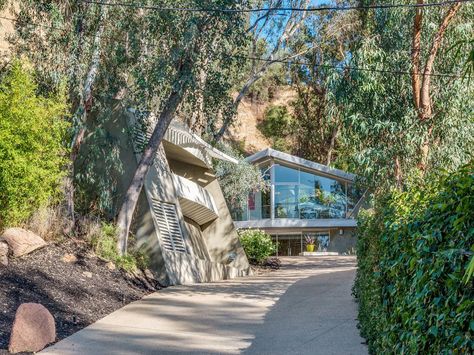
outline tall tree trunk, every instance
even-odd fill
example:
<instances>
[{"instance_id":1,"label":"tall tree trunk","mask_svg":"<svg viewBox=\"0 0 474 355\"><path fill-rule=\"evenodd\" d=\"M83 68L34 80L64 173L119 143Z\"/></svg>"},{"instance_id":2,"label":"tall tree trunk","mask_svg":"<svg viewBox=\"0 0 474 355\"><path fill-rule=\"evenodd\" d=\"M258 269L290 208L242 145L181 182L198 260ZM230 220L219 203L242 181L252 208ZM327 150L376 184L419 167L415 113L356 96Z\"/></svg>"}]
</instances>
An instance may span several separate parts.
<instances>
[{"instance_id":1,"label":"tall tree trunk","mask_svg":"<svg viewBox=\"0 0 474 355\"><path fill-rule=\"evenodd\" d=\"M233 112L224 118L222 126L214 136L214 144L220 141L229 128L235 117L239 105L253 84L262 77L270 66L276 62L275 57L282 46L285 43L301 28L309 12L305 10L301 14L297 19L294 13L291 13L280 36L273 42L275 44L268 58L268 61L262 64L260 68L254 70L252 74L241 89L232 104ZM258 29L258 27L253 25L249 27L254 30L254 39L257 38L263 28ZM307 0L299 2L298 7L307 9L311 1ZM287 60L302 54L308 50L280 59L283 60ZM257 23L266 16L262 16L256 19ZM273 7L271 3L269 8Z\"/></svg>"},{"instance_id":2,"label":"tall tree trunk","mask_svg":"<svg viewBox=\"0 0 474 355\"><path fill-rule=\"evenodd\" d=\"M400 189L401 189L403 182L403 177L401 164L400 159L398 156L395 156L394 161L394 173L397 187Z\"/></svg>"},{"instance_id":3,"label":"tall tree trunk","mask_svg":"<svg viewBox=\"0 0 474 355\"><path fill-rule=\"evenodd\" d=\"M188 124L192 131L199 135L202 135L205 120L204 113L204 93L206 85L207 77L207 71L203 68L201 68L198 78L198 83L195 94L196 96L196 102L197 106L194 111L191 115ZM205 59L204 67L206 67L209 59Z\"/></svg>"},{"instance_id":4,"label":"tall tree trunk","mask_svg":"<svg viewBox=\"0 0 474 355\"><path fill-rule=\"evenodd\" d=\"M420 66L422 19L422 8L417 8L415 16L412 43L412 84L414 103L415 108L418 114L418 118L422 121L431 119L433 115L433 109L430 95L431 83L431 75L433 71L435 59L440 48L446 31L449 25L452 21L454 17L461 7L461 3L455 3L449 8L440 24L431 44L431 48L423 70ZM429 153L431 142L431 138L433 127L430 123L426 137L420 148L420 153L421 157L419 167L423 173L427 169ZM417 0L417 3L422 4L424 0Z\"/></svg>"},{"instance_id":5,"label":"tall tree trunk","mask_svg":"<svg viewBox=\"0 0 474 355\"><path fill-rule=\"evenodd\" d=\"M267 68L271 63L268 61L267 65L263 66L259 71L250 77L241 89L232 104L232 109L228 116L224 117L222 126L219 130L214 136L214 143L219 142L227 131L233 121L234 116L235 117L237 109L241 102L252 86L256 81L262 77Z\"/></svg>"},{"instance_id":6,"label":"tall tree trunk","mask_svg":"<svg viewBox=\"0 0 474 355\"><path fill-rule=\"evenodd\" d=\"M460 8L462 3L456 3L450 7L450 8L443 19L433 40L429 55L426 62L423 74L423 81L420 96L420 119L423 120L430 119L432 115L432 107L430 95L430 90L431 76L435 59L438 51L442 43L443 38L447 28Z\"/></svg>"},{"instance_id":7,"label":"tall tree trunk","mask_svg":"<svg viewBox=\"0 0 474 355\"><path fill-rule=\"evenodd\" d=\"M332 157L335 147L337 138L339 134L340 130L340 126L338 123L335 128L333 130L332 134L329 148L327 152L327 154L326 165L329 166L330 165L332 161Z\"/></svg>"},{"instance_id":8,"label":"tall tree trunk","mask_svg":"<svg viewBox=\"0 0 474 355\"><path fill-rule=\"evenodd\" d=\"M420 107L420 99L421 77L420 69L421 41L422 20L423 16L423 8L417 8L414 20L413 34L412 39L412 51L411 55L412 65L412 73L411 77L412 81L412 86L414 105L416 110L418 111ZM423 4L424 0L417 0L417 4Z\"/></svg>"},{"instance_id":9,"label":"tall tree trunk","mask_svg":"<svg viewBox=\"0 0 474 355\"><path fill-rule=\"evenodd\" d=\"M84 83L82 92L80 96L79 104L73 117L74 123L76 126L71 146L69 173L65 185L65 193L68 219L69 223L65 231L66 234L71 234L74 229L75 225L74 182L74 177L75 173L74 166L76 160L86 132L87 112L87 105L91 102L92 96L92 87L95 82L98 73L101 53L102 38L108 11L107 7L101 5L100 10L99 26L95 35L94 39L92 56L88 72Z\"/></svg>"},{"instance_id":10,"label":"tall tree trunk","mask_svg":"<svg viewBox=\"0 0 474 355\"><path fill-rule=\"evenodd\" d=\"M117 220L118 236L117 247L120 255L124 255L127 253L128 237L133 216L138 200L139 196L144 184L146 176L157 152L157 151L178 107L181 102L189 84L189 79L192 66L191 58L186 56L179 66L175 80L176 84L167 99L164 108L159 117L155 126L151 137L142 155L130 184L128 188L118 215Z\"/></svg>"},{"instance_id":11,"label":"tall tree trunk","mask_svg":"<svg viewBox=\"0 0 474 355\"><path fill-rule=\"evenodd\" d=\"M427 168L428 164L430 146L431 146L432 135L433 127L434 126L432 122L431 123L428 129L427 135L422 145L421 150L421 156L420 171L425 172Z\"/></svg>"}]
</instances>

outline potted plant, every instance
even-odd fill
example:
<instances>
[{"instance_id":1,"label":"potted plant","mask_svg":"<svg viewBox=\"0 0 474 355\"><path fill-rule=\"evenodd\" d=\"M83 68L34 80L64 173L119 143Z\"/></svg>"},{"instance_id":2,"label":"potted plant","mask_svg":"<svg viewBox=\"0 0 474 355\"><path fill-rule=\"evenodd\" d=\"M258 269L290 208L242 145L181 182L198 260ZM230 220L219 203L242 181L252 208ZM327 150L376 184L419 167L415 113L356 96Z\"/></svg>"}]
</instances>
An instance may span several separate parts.
<instances>
[{"instance_id":1,"label":"potted plant","mask_svg":"<svg viewBox=\"0 0 474 355\"><path fill-rule=\"evenodd\" d=\"M307 235L306 237L305 235L306 248L307 252L314 252L315 246L315 238L316 237Z\"/></svg>"}]
</instances>

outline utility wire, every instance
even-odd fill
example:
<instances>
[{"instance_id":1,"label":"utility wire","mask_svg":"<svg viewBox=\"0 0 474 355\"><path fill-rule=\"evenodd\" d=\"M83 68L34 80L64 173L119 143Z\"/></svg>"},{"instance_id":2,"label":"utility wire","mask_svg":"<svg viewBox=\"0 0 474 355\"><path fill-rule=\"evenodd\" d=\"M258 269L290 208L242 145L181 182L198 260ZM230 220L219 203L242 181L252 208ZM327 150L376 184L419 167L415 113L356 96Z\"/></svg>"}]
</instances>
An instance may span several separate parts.
<instances>
[{"instance_id":1,"label":"utility wire","mask_svg":"<svg viewBox=\"0 0 474 355\"><path fill-rule=\"evenodd\" d=\"M316 64L314 67L326 68L343 70L360 71L402 75L412 75L413 73L409 71L397 70L390 70L370 68L364 68L352 66L323 64ZM281 59L273 59L256 57L237 55L229 55L231 54L223 56L230 58L249 60L262 62L277 63L302 66L311 66L310 63ZM458 78L462 77L461 75L449 73L432 73L425 75L436 77L443 77ZM46 25L34 24L30 22L28 25L35 27L40 27L59 30L64 30L64 28ZM17 19L0 16L1 19L13 22L21 22ZM116 40L110 37L105 36L103 37L112 40ZM159 48L156 46L150 45L151 48ZM423 75L423 73L415 73L418 75Z\"/></svg>"},{"instance_id":2,"label":"utility wire","mask_svg":"<svg viewBox=\"0 0 474 355\"><path fill-rule=\"evenodd\" d=\"M348 70L358 71L373 72L390 74L409 75L414 74L410 71L396 70L389 70L370 68L357 67L353 66L348 66L341 64L337 65L321 64L315 64L314 67L327 68L333 69ZM263 62L278 63L292 65L305 66L309 67L312 66L310 63L288 60L268 59L264 58L243 56L235 55L229 55L227 56L239 59L252 60ZM429 76L444 77L459 78L463 76L459 75L450 73L430 73L432 74L425 74ZM417 75L423 75L423 73L414 73Z\"/></svg>"},{"instance_id":3,"label":"utility wire","mask_svg":"<svg viewBox=\"0 0 474 355\"><path fill-rule=\"evenodd\" d=\"M378 4L368 5L346 6L320 6L303 8L299 7L284 7L262 8L246 8L240 9L222 8L202 7L204 8L190 7L166 7L155 5L150 5L135 3L130 3L90 0L80 0L81 2L89 4L94 4L102 6L135 8L158 11L194 12L230 13L249 13L272 12L278 11L293 12L306 12L331 11L369 10L374 9L412 8L424 8L444 6L449 6L458 3L469 3L474 1L474 0L447 0L440 2L432 3L400 4Z\"/></svg>"}]
</instances>

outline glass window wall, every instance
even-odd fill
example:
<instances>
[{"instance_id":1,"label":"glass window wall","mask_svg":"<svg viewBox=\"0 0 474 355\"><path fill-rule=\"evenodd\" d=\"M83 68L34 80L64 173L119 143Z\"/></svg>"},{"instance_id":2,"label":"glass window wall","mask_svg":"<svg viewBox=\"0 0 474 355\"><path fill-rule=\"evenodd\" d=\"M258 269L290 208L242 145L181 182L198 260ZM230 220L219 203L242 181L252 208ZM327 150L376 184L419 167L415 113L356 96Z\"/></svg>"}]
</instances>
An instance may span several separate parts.
<instances>
[{"instance_id":1,"label":"glass window wall","mask_svg":"<svg viewBox=\"0 0 474 355\"><path fill-rule=\"evenodd\" d=\"M248 220L253 220L266 219L271 218L270 191L262 192L250 193L248 199L247 204L248 216Z\"/></svg>"},{"instance_id":2,"label":"glass window wall","mask_svg":"<svg viewBox=\"0 0 474 355\"><path fill-rule=\"evenodd\" d=\"M274 190L275 217L276 218L299 218L298 189L299 185L275 185Z\"/></svg>"},{"instance_id":3,"label":"glass window wall","mask_svg":"<svg viewBox=\"0 0 474 355\"><path fill-rule=\"evenodd\" d=\"M250 193L246 206L238 213L233 213L237 220L255 220L272 218L272 211L275 218L310 219L322 219L345 218L357 202L361 195L352 184L318 175L305 171L275 164L272 168L268 165L260 168L265 180L272 181L272 191ZM273 193L273 206L271 203Z\"/></svg>"},{"instance_id":4,"label":"glass window wall","mask_svg":"<svg viewBox=\"0 0 474 355\"><path fill-rule=\"evenodd\" d=\"M332 218L345 218L347 209L346 183L329 178L313 174L308 172L279 165L276 165L273 170L274 174L274 187L275 201L274 210L275 218L292 218L309 219Z\"/></svg>"}]
</instances>

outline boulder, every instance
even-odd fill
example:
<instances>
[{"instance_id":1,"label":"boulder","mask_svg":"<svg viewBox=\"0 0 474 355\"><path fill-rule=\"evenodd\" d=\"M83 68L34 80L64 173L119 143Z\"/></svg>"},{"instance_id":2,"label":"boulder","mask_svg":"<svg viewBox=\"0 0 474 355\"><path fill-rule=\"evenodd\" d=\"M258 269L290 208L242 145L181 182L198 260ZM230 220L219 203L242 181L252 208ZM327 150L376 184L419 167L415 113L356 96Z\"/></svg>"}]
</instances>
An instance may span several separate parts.
<instances>
[{"instance_id":1,"label":"boulder","mask_svg":"<svg viewBox=\"0 0 474 355\"><path fill-rule=\"evenodd\" d=\"M56 337L56 331L54 318L51 314L43 305L35 303L23 303L17 310L14 321L9 344L9 350L11 353L26 352L37 352L41 350L47 345L55 341Z\"/></svg>"},{"instance_id":2,"label":"boulder","mask_svg":"<svg viewBox=\"0 0 474 355\"><path fill-rule=\"evenodd\" d=\"M5 241L9 246L12 253L14 257L20 257L24 255L28 254L37 249L45 246L46 242L40 237L34 233L30 231L20 228L7 228L4 232L0 238L0 241Z\"/></svg>"},{"instance_id":3,"label":"boulder","mask_svg":"<svg viewBox=\"0 0 474 355\"><path fill-rule=\"evenodd\" d=\"M2 241L0 241L0 267L3 266L7 266L8 264L8 258L9 248L7 243Z\"/></svg>"}]
</instances>

